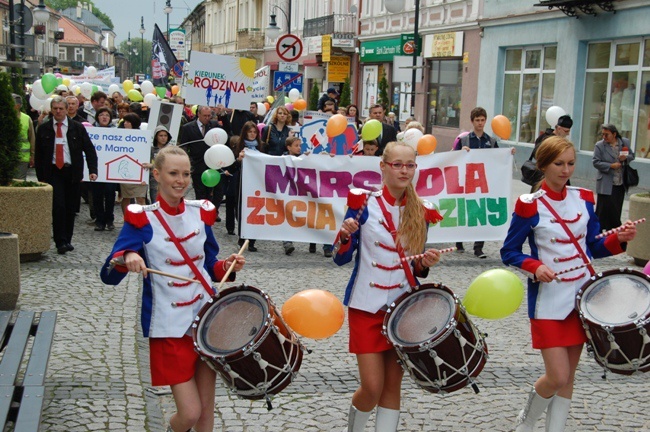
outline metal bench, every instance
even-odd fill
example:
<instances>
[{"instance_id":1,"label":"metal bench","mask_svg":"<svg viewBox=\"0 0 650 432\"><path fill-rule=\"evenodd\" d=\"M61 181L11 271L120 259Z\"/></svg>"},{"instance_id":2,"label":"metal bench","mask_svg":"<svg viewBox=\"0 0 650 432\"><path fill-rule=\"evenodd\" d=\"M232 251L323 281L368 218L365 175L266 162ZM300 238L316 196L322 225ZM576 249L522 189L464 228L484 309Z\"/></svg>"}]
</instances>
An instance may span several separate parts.
<instances>
[{"instance_id":1,"label":"metal bench","mask_svg":"<svg viewBox=\"0 0 650 432\"><path fill-rule=\"evenodd\" d=\"M52 311L37 313L25 311L20 311L13 320L13 313L8 311L0 311L0 431L5 430L6 425L12 425L15 432L30 432L39 430L45 390L44 384L48 362L52 345L57 313Z\"/></svg>"}]
</instances>

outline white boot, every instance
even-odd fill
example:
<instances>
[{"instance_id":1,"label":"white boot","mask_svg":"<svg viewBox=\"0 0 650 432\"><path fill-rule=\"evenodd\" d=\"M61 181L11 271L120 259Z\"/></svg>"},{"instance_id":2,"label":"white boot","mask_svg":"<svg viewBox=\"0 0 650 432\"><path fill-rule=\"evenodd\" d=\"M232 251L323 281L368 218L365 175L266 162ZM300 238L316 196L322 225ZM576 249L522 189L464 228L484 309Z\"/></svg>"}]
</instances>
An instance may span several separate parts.
<instances>
[{"instance_id":1,"label":"white boot","mask_svg":"<svg viewBox=\"0 0 650 432\"><path fill-rule=\"evenodd\" d=\"M378 405L375 426L375 432L396 432L399 423L399 419L400 411L398 410L390 409L379 406Z\"/></svg>"},{"instance_id":2,"label":"white boot","mask_svg":"<svg viewBox=\"0 0 650 432\"><path fill-rule=\"evenodd\" d=\"M348 420L348 432L363 432L366 424L372 412L372 410L368 412L364 412L357 409L351 404L350 408Z\"/></svg>"},{"instance_id":3,"label":"white boot","mask_svg":"<svg viewBox=\"0 0 650 432\"><path fill-rule=\"evenodd\" d=\"M536 422L539 419L553 399L553 397L546 399L538 395L533 387L525 407L519 414L517 418L517 425L516 432L532 432Z\"/></svg>"},{"instance_id":4,"label":"white boot","mask_svg":"<svg viewBox=\"0 0 650 432\"><path fill-rule=\"evenodd\" d=\"M549 404L546 417L546 432L564 432L566 422L570 409L571 399L564 398L556 395L551 403Z\"/></svg>"}]
</instances>

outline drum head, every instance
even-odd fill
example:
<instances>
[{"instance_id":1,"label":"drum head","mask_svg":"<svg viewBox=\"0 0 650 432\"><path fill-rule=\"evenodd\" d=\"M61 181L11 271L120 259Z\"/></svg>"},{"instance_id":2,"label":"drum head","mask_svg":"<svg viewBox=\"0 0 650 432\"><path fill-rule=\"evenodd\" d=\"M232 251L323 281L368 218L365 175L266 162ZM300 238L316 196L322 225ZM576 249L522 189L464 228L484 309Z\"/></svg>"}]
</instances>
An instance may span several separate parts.
<instances>
[{"instance_id":1,"label":"drum head","mask_svg":"<svg viewBox=\"0 0 650 432\"><path fill-rule=\"evenodd\" d=\"M413 346L436 338L445 331L445 328L455 315L456 307L454 297L446 291L435 289L425 289L411 294L396 306L388 323L387 336L393 342L403 346Z\"/></svg>"},{"instance_id":2,"label":"drum head","mask_svg":"<svg viewBox=\"0 0 650 432\"><path fill-rule=\"evenodd\" d=\"M645 278L636 274L614 273L595 280L586 288L579 304L581 312L587 320L605 326L622 326L643 318L650 314L650 286Z\"/></svg>"},{"instance_id":3,"label":"drum head","mask_svg":"<svg viewBox=\"0 0 650 432\"><path fill-rule=\"evenodd\" d=\"M268 313L268 303L262 296L255 292L243 291L235 291L218 299L206 312L200 322L197 331L197 341L201 349L208 354L222 356L237 352L253 341L264 327Z\"/></svg>"}]
</instances>

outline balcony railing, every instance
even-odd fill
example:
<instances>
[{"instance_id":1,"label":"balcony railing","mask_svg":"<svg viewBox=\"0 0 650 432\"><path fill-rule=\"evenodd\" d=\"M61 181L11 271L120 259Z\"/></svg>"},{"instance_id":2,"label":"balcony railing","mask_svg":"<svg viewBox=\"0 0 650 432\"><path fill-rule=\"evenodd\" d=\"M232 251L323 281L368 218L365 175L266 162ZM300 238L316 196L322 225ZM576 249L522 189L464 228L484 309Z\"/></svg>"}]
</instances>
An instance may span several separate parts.
<instances>
[{"instance_id":1,"label":"balcony railing","mask_svg":"<svg viewBox=\"0 0 650 432\"><path fill-rule=\"evenodd\" d=\"M56 66L58 63L58 57L54 56L45 56L44 59L44 63L46 67L49 66Z\"/></svg>"},{"instance_id":2,"label":"balcony railing","mask_svg":"<svg viewBox=\"0 0 650 432\"><path fill-rule=\"evenodd\" d=\"M264 45L264 33L258 28L246 28L244 29L238 29L237 42L237 50L258 50L263 49Z\"/></svg>"},{"instance_id":3,"label":"balcony railing","mask_svg":"<svg viewBox=\"0 0 650 432\"><path fill-rule=\"evenodd\" d=\"M332 14L332 15L306 20L304 22L303 37L309 37L330 34L351 34L356 35L356 16L353 14Z\"/></svg>"}]
</instances>

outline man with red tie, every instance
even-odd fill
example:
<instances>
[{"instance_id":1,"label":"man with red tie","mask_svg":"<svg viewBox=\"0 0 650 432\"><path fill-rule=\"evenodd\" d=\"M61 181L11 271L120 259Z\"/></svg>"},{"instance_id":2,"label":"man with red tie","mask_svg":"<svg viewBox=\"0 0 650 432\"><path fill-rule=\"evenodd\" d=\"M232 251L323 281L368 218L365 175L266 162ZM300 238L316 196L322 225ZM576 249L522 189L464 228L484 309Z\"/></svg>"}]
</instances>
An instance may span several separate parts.
<instances>
[{"instance_id":1,"label":"man with red tie","mask_svg":"<svg viewBox=\"0 0 650 432\"><path fill-rule=\"evenodd\" d=\"M97 154L88 134L83 125L68 118L67 113L67 102L65 98L57 96L52 99L51 108L52 118L39 126L36 133L35 166L37 177L39 181L50 184L53 188L53 205L52 209L53 227L53 236L58 254L63 254L74 249L71 243L73 232L76 206L80 198L80 184L83 178L84 153L89 172L89 177L92 182L97 179Z\"/></svg>"}]
</instances>

